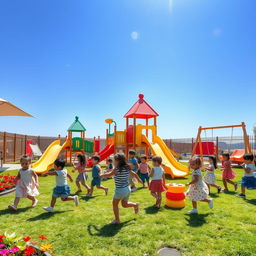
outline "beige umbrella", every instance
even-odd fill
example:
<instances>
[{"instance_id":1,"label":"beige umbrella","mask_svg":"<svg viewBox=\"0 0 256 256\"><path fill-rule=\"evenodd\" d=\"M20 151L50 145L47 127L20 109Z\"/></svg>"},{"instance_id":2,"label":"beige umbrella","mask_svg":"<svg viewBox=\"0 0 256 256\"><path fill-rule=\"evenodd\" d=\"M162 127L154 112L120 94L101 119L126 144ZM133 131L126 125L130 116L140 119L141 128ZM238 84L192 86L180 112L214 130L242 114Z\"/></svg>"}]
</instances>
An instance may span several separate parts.
<instances>
[{"instance_id":1,"label":"beige umbrella","mask_svg":"<svg viewBox=\"0 0 256 256\"><path fill-rule=\"evenodd\" d=\"M29 114L17 107L11 103L5 100L0 98L0 116L27 116L31 117L33 116Z\"/></svg>"}]
</instances>

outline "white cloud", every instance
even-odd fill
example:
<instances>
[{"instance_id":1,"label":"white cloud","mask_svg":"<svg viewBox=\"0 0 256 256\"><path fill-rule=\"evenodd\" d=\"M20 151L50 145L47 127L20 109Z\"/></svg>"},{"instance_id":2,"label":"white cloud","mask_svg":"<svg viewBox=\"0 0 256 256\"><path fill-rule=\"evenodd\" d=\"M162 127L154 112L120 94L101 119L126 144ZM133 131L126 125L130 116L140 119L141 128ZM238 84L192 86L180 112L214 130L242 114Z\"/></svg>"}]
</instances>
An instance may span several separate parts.
<instances>
[{"instance_id":1,"label":"white cloud","mask_svg":"<svg viewBox=\"0 0 256 256\"><path fill-rule=\"evenodd\" d=\"M173 0L167 0L169 1L168 6L169 4L169 12L172 13L173 11Z\"/></svg>"},{"instance_id":2,"label":"white cloud","mask_svg":"<svg viewBox=\"0 0 256 256\"><path fill-rule=\"evenodd\" d=\"M138 40L140 35L137 31L133 31L133 33L132 31L130 35L133 40Z\"/></svg>"},{"instance_id":3,"label":"white cloud","mask_svg":"<svg viewBox=\"0 0 256 256\"><path fill-rule=\"evenodd\" d=\"M216 37L222 36L221 35L223 31L221 30L223 29L218 28L214 28L216 29L213 29L212 34Z\"/></svg>"}]
</instances>

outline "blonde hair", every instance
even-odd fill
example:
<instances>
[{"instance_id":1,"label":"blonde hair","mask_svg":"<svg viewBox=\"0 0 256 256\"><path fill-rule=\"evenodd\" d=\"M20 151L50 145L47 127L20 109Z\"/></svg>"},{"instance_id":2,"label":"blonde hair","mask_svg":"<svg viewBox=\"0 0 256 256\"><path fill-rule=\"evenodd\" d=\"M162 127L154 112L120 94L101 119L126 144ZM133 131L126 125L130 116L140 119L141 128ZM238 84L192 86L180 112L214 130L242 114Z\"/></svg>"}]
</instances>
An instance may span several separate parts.
<instances>
[{"instance_id":1,"label":"blonde hair","mask_svg":"<svg viewBox=\"0 0 256 256\"><path fill-rule=\"evenodd\" d=\"M202 166L202 162L200 158L198 157L194 157L192 158L191 158L189 162L190 164L193 163L198 166L199 166L200 169Z\"/></svg>"}]
</instances>

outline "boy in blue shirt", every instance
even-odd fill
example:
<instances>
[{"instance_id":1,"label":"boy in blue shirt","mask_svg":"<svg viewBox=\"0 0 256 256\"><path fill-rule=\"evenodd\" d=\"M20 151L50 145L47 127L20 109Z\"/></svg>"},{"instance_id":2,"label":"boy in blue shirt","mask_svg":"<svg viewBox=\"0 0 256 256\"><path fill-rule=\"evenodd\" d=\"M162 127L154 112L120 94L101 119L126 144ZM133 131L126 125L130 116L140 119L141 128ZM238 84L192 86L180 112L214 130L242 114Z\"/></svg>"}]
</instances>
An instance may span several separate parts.
<instances>
[{"instance_id":1,"label":"boy in blue shirt","mask_svg":"<svg viewBox=\"0 0 256 256\"><path fill-rule=\"evenodd\" d=\"M101 186L101 179L100 177L101 173L101 169L99 164L100 160L100 157L98 156L93 156L92 159L93 166L91 171L92 173L91 190L89 196L92 196L93 194L94 186L95 186L99 189L100 189L104 190L106 195L108 194L108 190L109 190L107 187Z\"/></svg>"}]
</instances>

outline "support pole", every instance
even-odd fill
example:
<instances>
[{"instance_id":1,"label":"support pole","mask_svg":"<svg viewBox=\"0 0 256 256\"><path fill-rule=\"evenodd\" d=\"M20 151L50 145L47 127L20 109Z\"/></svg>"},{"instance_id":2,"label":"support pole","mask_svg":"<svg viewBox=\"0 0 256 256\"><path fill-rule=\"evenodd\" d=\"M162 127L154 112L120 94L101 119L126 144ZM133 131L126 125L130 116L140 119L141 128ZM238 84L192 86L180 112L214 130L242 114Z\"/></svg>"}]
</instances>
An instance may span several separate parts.
<instances>
[{"instance_id":1,"label":"support pole","mask_svg":"<svg viewBox=\"0 0 256 256\"><path fill-rule=\"evenodd\" d=\"M148 145L146 145L145 152L146 156L149 157L149 150ZM146 135L148 139L148 127L146 130ZM148 126L148 119L146 119L146 126Z\"/></svg>"},{"instance_id":2,"label":"support pole","mask_svg":"<svg viewBox=\"0 0 256 256\"><path fill-rule=\"evenodd\" d=\"M14 151L13 155L14 153L13 157L13 160L15 163L16 159L16 144L17 136L15 132L14 137L14 141L13 145L14 143L13 148L13 153Z\"/></svg>"},{"instance_id":3,"label":"support pole","mask_svg":"<svg viewBox=\"0 0 256 256\"><path fill-rule=\"evenodd\" d=\"M117 127L115 124L114 129L114 154L116 154L116 145L117 147L116 139L116 135Z\"/></svg>"},{"instance_id":4,"label":"support pole","mask_svg":"<svg viewBox=\"0 0 256 256\"><path fill-rule=\"evenodd\" d=\"M244 135L244 139L245 151L246 155L247 153L251 154L252 153L250 144L248 134L247 136L246 126L244 122L242 122L242 127Z\"/></svg>"},{"instance_id":5,"label":"support pole","mask_svg":"<svg viewBox=\"0 0 256 256\"><path fill-rule=\"evenodd\" d=\"M155 131L155 137L157 134L157 119L158 118L154 117L154 121Z\"/></svg>"},{"instance_id":6,"label":"support pole","mask_svg":"<svg viewBox=\"0 0 256 256\"><path fill-rule=\"evenodd\" d=\"M133 150L136 150L136 118L134 114L133 121Z\"/></svg>"},{"instance_id":7,"label":"support pole","mask_svg":"<svg viewBox=\"0 0 256 256\"><path fill-rule=\"evenodd\" d=\"M201 153L202 148L201 139L200 134L201 136L201 125L198 129L198 132L195 144L194 144L192 152L192 158L194 156L197 144L198 143L199 143L200 149L200 156L202 152ZM201 157L202 159L202 156Z\"/></svg>"},{"instance_id":8,"label":"support pole","mask_svg":"<svg viewBox=\"0 0 256 256\"><path fill-rule=\"evenodd\" d=\"M216 140L216 153L215 151L217 162L219 159L219 138L217 135Z\"/></svg>"},{"instance_id":9,"label":"support pole","mask_svg":"<svg viewBox=\"0 0 256 256\"><path fill-rule=\"evenodd\" d=\"M126 158L128 158L128 154L129 148L128 143L127 134L129 123L129 118L126 118L126 153L125 151L126 155Z\"/></svg>"}]
</instances>

